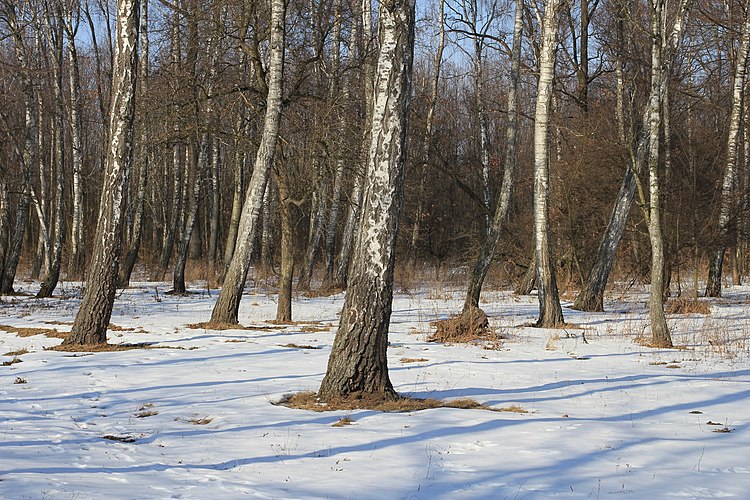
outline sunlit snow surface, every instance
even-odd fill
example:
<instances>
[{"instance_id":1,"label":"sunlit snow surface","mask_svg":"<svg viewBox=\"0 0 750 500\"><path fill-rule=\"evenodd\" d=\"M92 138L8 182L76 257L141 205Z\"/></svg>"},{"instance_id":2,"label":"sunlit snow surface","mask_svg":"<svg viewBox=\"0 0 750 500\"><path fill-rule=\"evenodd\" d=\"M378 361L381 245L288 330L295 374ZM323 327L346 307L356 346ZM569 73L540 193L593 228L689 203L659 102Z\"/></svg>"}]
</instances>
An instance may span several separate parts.
<instances>
[{"instance_id":1,"label":"sunlit snow surface","mask_svg":"<svg viewBox=\"0 0 750 500\"><path fill-rule=\"evenodd\" d=\"M457 312L463 300L461 290L430 287L395 297L389 354L390 375L397 391L415 396L451 399L469 397L498 409L517 404L530 413L445 409L396 414L362 410L318 413L271 405L287 393L317 389L325 369L343 296L295 299L294 316L300 323L281 328L264 322L275 314L275 296L260 288L243 296L240 323L259 329L216 331L189 328L185 325L208 320L217 292L193 287L195 294L184 297L166 296L167 284L138 283L118 296L112 323L127 331L109 330L109 343L152 343L165 348L85 355L42 350L61 341L39 335L22 338L0 330L0 354L26 349L19 363L0 367L0 497L9 499L252 498L452 498L750 498L750 313L750 288L735 287L712 305L712 315L668 316L679 350L654 350L632 342L644 329L646 295L631 292L607 303L608 314L580 313L564 308L567 321L585 328L554 331L523 327L536 318L536 298L489 291L482 298L492 326L509 337L498 349L426 343L430 322ZM0 325L68 329L79 302L80 288L67 282L61 291L67 298L2 297ZM343 415L355 421L351 426L332 427ZM103 439L103 435L136 439L129 443ZM38 285L28 283L22 291L35 292ZM312 346L320 349L282 347L288 344ZM428 361L401 362L405 358L423 358Z\"/></svg>"}]
</instances>

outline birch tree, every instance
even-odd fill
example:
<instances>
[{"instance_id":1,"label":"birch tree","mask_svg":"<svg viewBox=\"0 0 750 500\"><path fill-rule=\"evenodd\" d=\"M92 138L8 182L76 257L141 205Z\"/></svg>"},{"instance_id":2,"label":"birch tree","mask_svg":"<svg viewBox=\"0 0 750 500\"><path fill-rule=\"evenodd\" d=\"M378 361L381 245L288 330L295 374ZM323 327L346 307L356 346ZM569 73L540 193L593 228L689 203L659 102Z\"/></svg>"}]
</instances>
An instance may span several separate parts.
<instances>
[{"instance_id":1,"label":"birch tree","mask_svg":"<svg viewBox=\"0 0 750 500\"><path fill-rule=\"evenodd\" d=\"M539 72L534 128L534 222L536 269L540 314L536 325L540 327L556 327L563 324L564 320L557 287L554 261L550 241L549 208L549 133L558 27L558 14L563 0L546 0L542 30L542 41L538 66Z\"/></svg>"},{"instance_id":2,"label":"birch tree","mask_svg":"<svg viewBox=\"0 0 750 500\"><path fill-rule=\"evenodd\" d=\"M278 138L279 125L282 111L282 89L284 62L285 34L285 0L271 0L271 12L268 68L266 72L267 78L266 108L263 129L252 175L247 190L239 225L238 237L231 261L226 273L222 289L212 312L211 323L225 323L234 324L238 323L238 313L243 289L252 256L253 245L258 229L259 218L262 208L263 197Z\"/></svg>"},{"instance_id":3,"label":"birch tree","mask_svg":"<svg viewBox=\"0 0 750 500\"><path fill-rule=\"evenodd\" d=\"M118 0L116 23L117 29L109 116L108 141L105 166L105 180L102 191L92 258L87 274L88 279L81 306L76 316L71 333L63 342L64 346L106 344L106 333L114 303L122 233L124 191L132 164L133 148L132 144L138 59L137 48L140 4L139 0Z\"/></svg>"},{"instance_id":4,"label":"birch tree","mask_svg":"<svg viewBox=\"0 0 750 500\"><path fill-rule=\"evenodd\" d=\"M736 55L732 91L732 104L729 119L729 129L726 150L726 159L722 185L721 198L718 222L719 234L718 243L712 253L708 279L705 295L709 297L720 297L722 293L722 273L725 254L730 231L730 223L734 214L734 199L736 171L738 167L740 136L743 103L747 72L748 54L750 50L750 8L746 7L746 12L740 44Z\"/></svg>"},{"instance_id":5,"label":"birch tree","mask_svg":"<svg viewBox=\"0 0 750 500\"><path fill-rule=\"evenodd\" d=\"M403 170L406 157L407 124L414 43L415 0L385 0L380 3L379 32L380 43L375 80L375 91L372 110L371 132L364 191L362 217L357 236L344 306L325 375L318 394L323 401L362 395L393 400L398 397L389 379L387 365L387 338L392 306L395 247L403 195Z\"/></svg>"}]
</instances>

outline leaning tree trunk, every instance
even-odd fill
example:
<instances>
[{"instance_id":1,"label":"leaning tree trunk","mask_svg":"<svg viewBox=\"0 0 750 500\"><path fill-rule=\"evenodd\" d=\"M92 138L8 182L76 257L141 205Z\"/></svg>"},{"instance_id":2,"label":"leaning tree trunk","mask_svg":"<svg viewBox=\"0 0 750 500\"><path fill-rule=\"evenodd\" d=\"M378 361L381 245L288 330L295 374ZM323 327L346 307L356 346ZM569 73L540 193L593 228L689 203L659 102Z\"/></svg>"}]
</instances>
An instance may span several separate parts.
<instances>
[{"instance_id":1,"label":"leaning tree trunk","mask_svg":"<svg viewBox=\"0 0 750 500\"><path fill-rule=\"evenodd\" d=\"M235 246L242 209L245 165L247 154L244 147L240 147L240 141L238 137L234 142L235 149L233 171L234 176L233 185L233 194L232 209L225 243L224 256L224 266L221 275L222 282L232 258ZM243 129L242 122L245 112L240 113L235 131L238 135ZM244 128L246 134L250 131L246 124Z\"/></svg>"},{"instance_id":2,"label":"leaning tree trunk","mask_svg":"<svg viewBox=\"0 0 750 500\"><path fill-rule=\"evenodd\" d=\"M238 313L242 292L252 256L253 244L256 234L266 182L276 146L282 109L282 90L285 36L285 0L271 0L271 10L269 61L267 74L268 84L268 94L266 98L266 109L263 129L252 175L247 191L240 222L238 236L233 256L225 277L223 286L212 313L211 323L238 323Z\"/></svg>"},{"instance_id":3,"label":"leaning tree trunk","mask_svg":"<svg viewBox=\"0 0 750 500\"><path fill-rule=\"evenodd\" d=\"M92 258L87 275L88 279L86 289L70 335L64 340L63 345L89 345L106 343L106 331L111 315L115 296L118 265L122 235L123 194L132 162L132 142L138 57L137 53L139 0L118 0L116 51L113 72L113 81L110 102L108 144L105 163L105 174Z\"/></svg>"},{"instance_id":4,"label":"leaning tree trunk","mask_svg":"<svg viewBox=\"0 0 750 500\"><path fill-rule=\"evenodd\" d=\"M549 207L549 130L555 61L555 52L557 44L557 16L562 0L547 0L542 31L542 44L539 62L539 78L534 128L534 215L536 267L540 313L536 326L542 327L556 327L563 324L564 320L559 298L555 274L554 261L550 244Z\"/></svg>"},{"instance_id":5,"label":"leaning tree trunk","mask_svg":"<svg viewBox=\"0 0 750 500\"><path fill-rule=\"evenodd\" d=\"M509 210L513 187L516 162L518 110L518 94L520 79L520 72L523 0L516 0L512 50L511 59L510 85L508 91L508 122L506 134L506 152L504 162L503 181L495 212L489 232L475 261L470 277L462 313L469 313L474 309L478 308L482 286L485 279L499 242L503 224Z\"/></svg>"},{"instance_id":6,"label":"leaning tree trunk","mask_svg":"<svg viewBox=\"0 0 750 500\"><path fill-rule=\"evenodd\" d=\"M406 156L406 138L414 39L415 0L383 0L381 4L379 23L380 43L372 117L371 144L369 149L362 219L353 256L351 273L340 323L329 358L327 371L318 394L323 401L364 395L388 399L398 398L388 376L387 361L387 337L392 307L394 256L400 210L403 199L403 172Z\"/></svg>"},{"instance_id":7,"label":"leaning tree trunk","mask_svg":"<svg viewBox=\"0 0 750 500\"><path fill-rule=\"evenodd\" d=\"M730 221L734 215L734 187L735 173L738 156L738 149L742 112L742 104L746 79L748 54L750 47L750 9L747 9L748 13L744 23L742 37L736 60L733 87L732 107L730 116L729 131L727 146L726 165L722 184L721 203L718 222L719 232L718 244L712 255L706 291L706 296L713 297L720 297L722 293L722 268L730 230Z\"/></svg>"},{"instance_id":8,"label":"leaning tree trunk","mask_svg":"<svg viewBox=\"0 0 750 500\"><path fill-rule=\"evenodd\" d=\"M34 111L35 91L29 72L30 71L28 52L23 40L23 28L18 22L14 8L9 4L6 14L7 21L11 29L15 52L19 67L19 75L23 86L25 119L25 136L23 152L18 156L23 168L23 184L16 214L16 219L10 239L2 249L3 253L0 257L0 293L12 293L24 235L29 217L31 198L31 171L34 153L34 141L38 125L34 119ZM8 225L5 229L10 231L10 221L7 220ZM8 181L4 173L3 183ZM9 215L9 207L5 206ZM5 195L9 194L6 190Z\"/></svg>"}]
</instances>

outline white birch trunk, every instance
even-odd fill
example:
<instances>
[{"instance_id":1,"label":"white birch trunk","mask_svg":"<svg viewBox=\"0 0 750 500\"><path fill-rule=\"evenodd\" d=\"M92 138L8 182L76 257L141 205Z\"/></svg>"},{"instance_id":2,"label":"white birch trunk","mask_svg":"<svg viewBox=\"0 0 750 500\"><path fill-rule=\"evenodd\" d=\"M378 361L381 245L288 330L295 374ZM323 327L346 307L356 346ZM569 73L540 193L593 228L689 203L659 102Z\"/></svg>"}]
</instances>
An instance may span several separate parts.
<instances>
[{"instance_id":1,"label":"white birch trunk","mask_svg":"<svg viewBox=\"0 0 750 500\"><path fill-rule=\"evenodd\" d=\"M113 69L114 78L112 88L108 141L106 151L106 167L92 258L87 274L88 279L81 306L76 316L71 333L64 341L63 345L86 345L106 343L106 333L114 302L122 234L123 196L132 164L133 149L132 143L138 59L137 53L139 8L139 0L117 0L117 28L115 65Z\"/></svg>"},{"instance_id":2,"label":"white birch trunk","mask_svg":"<svg viewBox=\"0 0 750 500\"><path fill-rule=\"evenodd\" d=\"M748 54L750 50L750 9L747 9L746 17L744 21L741 42L736 56L732 97L732 106L729 121L729 131L727 142L726 164L722 183L721 202L718 221L719 235L718 244L712 255L706 291L706 296L713 297L720 297L722 293L722 271L724 258L729 237L729 228L731 220L735 212L734 201L734 183L738 157L738 150L742 113L742 104L746 79Z\"/></svg>"},{"instance_id":3,"label":"white birch trunk","mask_svg":"<svg viewBox=\"0 0 750 500\"><path fill-rule=\"evenodd\" d=\"M560 304L555 273L554 261L550 244L549 206L549 132L555 65L555 56L557 44L557 25L558 13L562 0L547 0L545 8L542 32L542 42L539 61L539 77L534 128L534 219L537 280L540 311L537 327L555 327L563 324L564 320Z\"/></svg>"}]
</instances>

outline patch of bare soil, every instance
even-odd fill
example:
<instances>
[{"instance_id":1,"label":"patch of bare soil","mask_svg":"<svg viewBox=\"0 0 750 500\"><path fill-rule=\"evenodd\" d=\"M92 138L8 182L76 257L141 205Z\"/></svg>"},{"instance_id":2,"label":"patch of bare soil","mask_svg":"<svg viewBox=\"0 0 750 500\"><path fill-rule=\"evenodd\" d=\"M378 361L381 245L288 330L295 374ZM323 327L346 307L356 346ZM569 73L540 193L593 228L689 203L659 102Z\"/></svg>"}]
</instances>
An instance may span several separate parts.
<instances>
[{"instance_id":1,"label":"patch of bare soil","mask_svg":"<svg viewBox=\"0 0 750 500\"><path fill-rule=\"evenodd\" d=\"M35 328L17 327L5 325L0 325L0 329L15 334L20 337L28 337L36 335L44 335L50 338L54 338L65 339L69 334L69 332L61 332L55 329L41 328Z\"/></svg>"},{"instance_id":2,"label":"patch of bare soil","mask_svg":"<svg viewBox=\"0 0 750 500\"><path fill-rule=\"evenodd\" d=\"M393 399L377 396L358 394L351 397L321 402L315 392L301 392L289 396L280 402L275 404L292 408L308 410L318 412L344 410L366 409L385 412L400 413L411 412L439 408L478 409L492 411L505 411L500 409L495 409L479 403L473 399L465 398L448 401L443 401L435 399L423 399L401 396Z\"/></svg>"},{"instance_id":3,"label":"patch of bare soil","mask_svg":"<svg viewBox=\"0 0 750 500\"><path fill-rule=\"evenodd\" d=\"M470 308L460 315L444 320L438 321L433 323L436 329L435 333L426 339L429 342L456 343L467 343L485 340L498 340L497 335L488 327L488 318L482 309L478 308Z\"/></svg>"},{"instance_id":4,"label":"patch of bare soil","mask_svg":"<svg viewBox=\"0 0 750 500\"><path fill-rule=\"evenodd\" d=\"M692 298L676 298L678 299L670 300L666 306L665 311L668 314L696 314L709 315L711 312L709 304L707 302Z\"/></svg>"}]
</instances>

